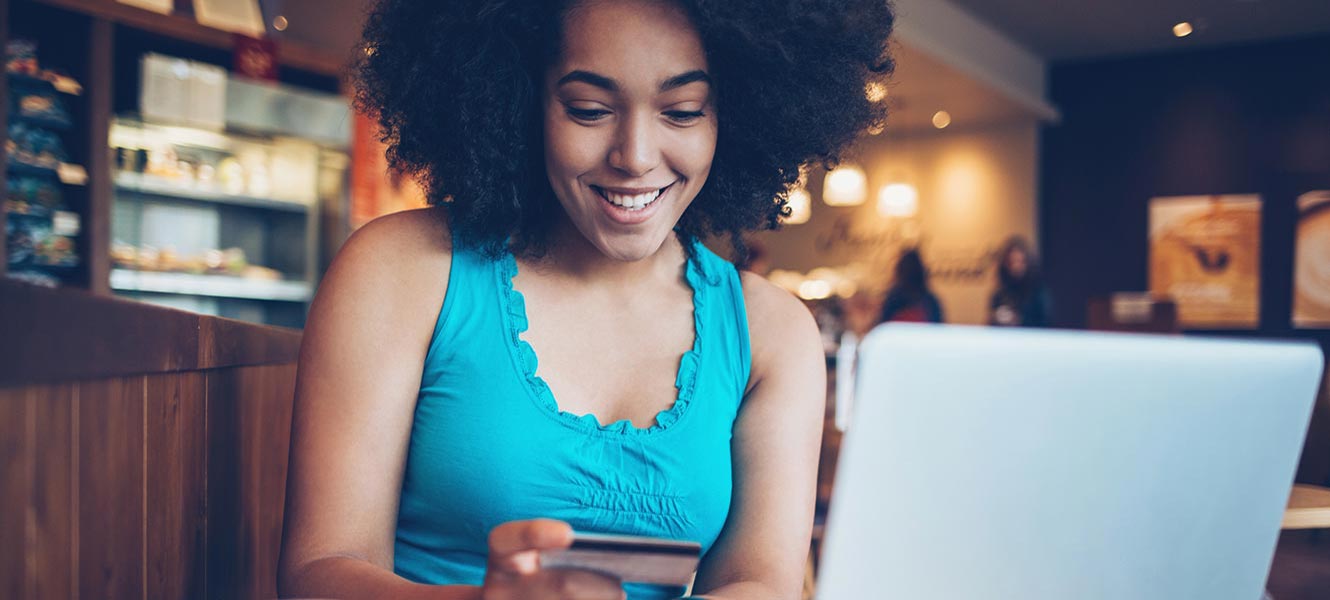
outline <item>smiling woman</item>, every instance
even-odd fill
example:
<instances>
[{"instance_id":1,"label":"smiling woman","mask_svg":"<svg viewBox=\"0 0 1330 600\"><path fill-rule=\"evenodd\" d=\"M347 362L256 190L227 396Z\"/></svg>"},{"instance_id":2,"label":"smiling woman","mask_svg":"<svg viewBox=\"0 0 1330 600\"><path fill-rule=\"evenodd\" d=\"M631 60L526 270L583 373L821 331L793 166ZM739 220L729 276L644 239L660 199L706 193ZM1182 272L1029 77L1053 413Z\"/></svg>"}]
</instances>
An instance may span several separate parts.
<instances>
[{"instance_id":1,"label":"smiling woman","mask_svg":"<svg viewBox=\"0 0 1330 600\"><path fill-rule=\"evenodd\" d=\"M544 108L545 166L550 185L573 226L602 253L618 260L638 261L658 249L707 181L716 147L717 122L705 51L682 6L664 3L620 3L574 7L565 17L565 32L558 58L547 71Z\"/></svg>"},{"instance_id":2,"label":"smiling woman","mask_svg":"<svg viewBox=\"0 0 1330 600\"><path fill-rule=\"evenodd\" d=\"M682 587L626 581L591 571L540 568L540 552L569 548L574 532L668 538L701 546L695 590L715 599L796 597L809 544L825 383L820 338L809 314L794 297L716 257L698 238L776 226L801 164L833 161L858 132L886 117L861 91L890 72L886 44L893 17L884 0L813 0L777 3L649 0L506 1L381 0L368 18L357 102L381 121L392 167L420 178L436 207L382 218L359 230L338 255L311 308L299 368L280 580L283 595L411 598L672 598L685 592Z\"/></svg>"}]
</instances>

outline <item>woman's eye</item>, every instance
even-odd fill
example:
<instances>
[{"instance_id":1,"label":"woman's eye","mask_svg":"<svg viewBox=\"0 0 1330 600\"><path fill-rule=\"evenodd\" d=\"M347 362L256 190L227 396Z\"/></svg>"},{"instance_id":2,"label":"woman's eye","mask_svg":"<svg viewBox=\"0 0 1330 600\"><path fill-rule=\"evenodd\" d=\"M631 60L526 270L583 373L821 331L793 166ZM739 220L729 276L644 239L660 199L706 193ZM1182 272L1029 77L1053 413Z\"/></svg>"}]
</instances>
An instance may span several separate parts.
<instances>
[{"instance_id":1,"label":"woman's eye","mask_svg":"<svg viewBox=\"0 0 1330 600\"><path fill-rule=\"evenodd\" d=\"M586 109L571 107L566 107L566 111L569 116L576 120L589 122L599 120L610 114L610 111L602 109Z\"/></svg>"},{"instance_id":2,"label":"woman's eye","mask_svg":"<svg viewBox=\"0 0 1330 600\"><path fill-rule=\"evenodd\" d=\"M705 116L704 111L668 111L664 113L669 120L675 123L684 125L692 123Z\"/></svg>"}]
</instances>

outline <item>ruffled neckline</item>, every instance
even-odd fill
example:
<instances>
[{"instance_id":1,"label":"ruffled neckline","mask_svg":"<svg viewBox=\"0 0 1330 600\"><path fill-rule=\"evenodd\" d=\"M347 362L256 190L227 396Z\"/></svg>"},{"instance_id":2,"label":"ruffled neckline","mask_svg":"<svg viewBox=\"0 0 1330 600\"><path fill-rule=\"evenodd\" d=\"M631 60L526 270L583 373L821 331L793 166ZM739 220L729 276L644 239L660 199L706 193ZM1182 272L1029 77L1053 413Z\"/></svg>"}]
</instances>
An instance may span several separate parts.
<instances>
[{"instance_id":1,"label":"ruffled neckline","mask_svg":"<svg viewBox=\"0 0 1330 600\"><path fill-rule=\"evenodd\" d=\"M560 409L550 387L538 374L538 358L532 346L521 337L529 327L524 295L513 287L513 278L518 274L518 266L515 256L510 252L505 252L499 262L499 275L504 312L507 317L508 338L531 397L540 409L573 429L592 434L618 436L650 435L665 431L682 419L692 401L701 356L704 327L702 317L706 300L705 288L712 283L702 264L700 253L703 249L696 246L688 250L685 271L685 280L692 289L694 341L691 349L681 355L675 385L677 392L676 400L670 407L657 413L654 424L647 428L637 428L627 418L602 426L594 414L577 415Z\"/></svg>"}]
</instances>

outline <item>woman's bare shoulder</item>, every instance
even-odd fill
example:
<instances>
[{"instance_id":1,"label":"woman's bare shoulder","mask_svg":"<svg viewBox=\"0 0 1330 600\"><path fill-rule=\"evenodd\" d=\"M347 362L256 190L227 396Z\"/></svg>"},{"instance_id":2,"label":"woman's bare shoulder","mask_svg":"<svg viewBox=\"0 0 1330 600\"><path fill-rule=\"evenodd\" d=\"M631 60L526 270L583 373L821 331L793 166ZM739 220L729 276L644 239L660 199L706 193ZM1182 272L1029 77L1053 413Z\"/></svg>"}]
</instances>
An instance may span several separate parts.
<instances>
[{"instance_id":1,"label":"woman's bare shoulder","mask_svg":"<svg viewBox=\"0 0 1330 600\"><path fill-rule=\"evenodd\" d=\"M766 373L777 371L787 367L790 361L806 360L806 355L821 354L820 336L814 320L807 307L795 296L758 275L748 272L741 272L741 279L749 325L753 377L751 383L755 383Z\"/></svg>"},{"instance_id":2,"label":"woman's bare shoulder","mask_svg":"<svg viewBox=\"0 0 1330 600\"><path fill-rule=\"evenodd\" d=\"M311 326L316 327L330 321L354 321L369 325L382 335L429 335L446 291L451 262L451 236L441 209L427 208L396 213L378 218L358 229L342 246L320 285L311 313Z\"/></svg>"},{"instance_id":3,"label":"woman's bare shoulder","mask_svg":"<svg viewBox=\"0 0 1330 600\"><path fill-rule=\"evenodd\" d=\"M445 215L441 208L431 207L398 212L376 218L355 231L347 241L341 253L353 252L357 258L366 253L376 257L384 255L395 255L407 261L425 261L451 257L451 236Z\"/></svg>"}]
</instances>

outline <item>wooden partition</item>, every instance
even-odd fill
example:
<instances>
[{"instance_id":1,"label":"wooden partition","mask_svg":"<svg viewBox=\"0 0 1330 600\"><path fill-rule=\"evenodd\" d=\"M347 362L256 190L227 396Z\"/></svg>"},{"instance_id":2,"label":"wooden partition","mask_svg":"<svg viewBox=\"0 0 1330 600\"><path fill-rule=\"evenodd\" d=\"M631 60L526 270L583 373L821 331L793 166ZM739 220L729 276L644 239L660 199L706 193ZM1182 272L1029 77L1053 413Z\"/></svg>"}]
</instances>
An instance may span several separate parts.
<instances>
[{"instance_id":1,"label":"wooden partition","mask_svg":"<svg viewBox=\"0 0 1330 600\"><path fill-rule=\"evenodd\" d=\"M0 280L0 598L227 598L275 598L275 572L280 538L296 359L301 335L297 331L253 325L69 291L54 291Z\"/></svg>"}]
</instances>

